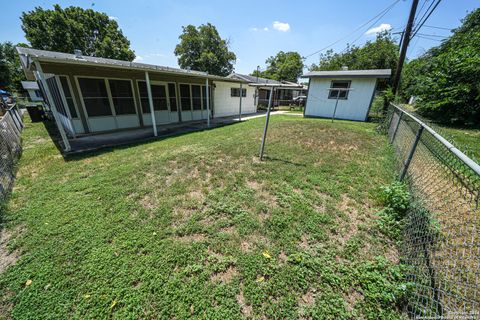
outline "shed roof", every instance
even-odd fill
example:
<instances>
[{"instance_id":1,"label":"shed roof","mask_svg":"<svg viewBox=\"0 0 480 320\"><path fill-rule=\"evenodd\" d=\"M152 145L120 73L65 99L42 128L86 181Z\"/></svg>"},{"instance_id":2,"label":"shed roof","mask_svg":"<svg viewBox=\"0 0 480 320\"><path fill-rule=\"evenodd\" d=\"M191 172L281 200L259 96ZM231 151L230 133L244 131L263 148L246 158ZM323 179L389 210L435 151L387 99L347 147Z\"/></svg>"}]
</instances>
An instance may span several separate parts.
<instances>
[{"instance_id":1,"label":"shed roof","mask_svg":"<svg viewBox=\"0 0 480 320\"><path fill-rule=\"evenodd\" d=\"M369 70L347 70L325 71L312 71L301 76L304 78L314 78L312 77L319 78L390 78L391 74L391 69L373 69Z\"/></svg>"},{"instance_id":2,"label":"shed roof","mask_svg":"<svg viewBox=\"0 0 480 320\"><path fill-rule=\"evenodd\" d=\"M110 59L100 57L84 56L84 55L79 58L74 54L34 49L21 47L15 47L21 58L23 69L30 71L30 66L27 58L31 58L36 59L41 62L51 62L91 66L97 66L110 67L153 72L186 76L208 78L213 80L217 80L235 82L247 82L239 79L234 79L221 76L211 75L205 72L155 65L120 60Z\"/></svg>"},{"instance_id":3,"label":"shed roof","mask_svg":"<svg viewBox=\"0 0 480 320\"><path fill-rule=\"evenodd\" d=\"M260 87L280 87L296 89L298 88L302 88L303 86L297 83L286 81L280 81L254 76L235 73L233 73L228 76L230 78L234 78L248 82L250 85Z\"/></svg>"},{"instance_id":4,"label":"shed roof","mask_svg":"<svg viewBox=\"0 0 480 320\"><path fill-rule=\"evenodd\" d=\"M21 81L22 87L26 90L39 90L38 83L35 81Z\"/></svg>"}]
</instances>

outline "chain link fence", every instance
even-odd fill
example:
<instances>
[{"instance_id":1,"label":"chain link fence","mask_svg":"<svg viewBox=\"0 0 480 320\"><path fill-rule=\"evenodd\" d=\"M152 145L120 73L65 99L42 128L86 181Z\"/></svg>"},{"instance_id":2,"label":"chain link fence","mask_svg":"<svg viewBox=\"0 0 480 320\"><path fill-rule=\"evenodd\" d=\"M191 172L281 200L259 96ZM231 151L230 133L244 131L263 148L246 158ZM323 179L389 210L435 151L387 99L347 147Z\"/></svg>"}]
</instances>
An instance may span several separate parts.
<instances>
[{"instance_id":1,"label":"chain link fence","mask_svg":"<svg viewBox=\"0 0 480 320\"><path fill-rule=\"evenodd\" d=\"M480 166L457 149L429 126L415 116L396 106L390 105L387 121L388 135L397 155L397 164L401 179L409 184L412 195L412 206L405 219L404 236L401 248L401 256L408 269L408 281L413 285L407 308L408 315L415 319L480 319L480 211L479 207L480 189Z\"/></svg>"},{"instance_id":2,"label":"chain link fence","mask_svg":"<svg viewBox=\"0 0 480 320\"><path fill-rule=\"evenodd\" d=\"M21 115L17 107L16 106L7 110L3 117L0 118L0 203L4 202L6 198L12 189L15 175L15 168L22 151L20 134L23 127Z\"/></svg>"}]
</instances>

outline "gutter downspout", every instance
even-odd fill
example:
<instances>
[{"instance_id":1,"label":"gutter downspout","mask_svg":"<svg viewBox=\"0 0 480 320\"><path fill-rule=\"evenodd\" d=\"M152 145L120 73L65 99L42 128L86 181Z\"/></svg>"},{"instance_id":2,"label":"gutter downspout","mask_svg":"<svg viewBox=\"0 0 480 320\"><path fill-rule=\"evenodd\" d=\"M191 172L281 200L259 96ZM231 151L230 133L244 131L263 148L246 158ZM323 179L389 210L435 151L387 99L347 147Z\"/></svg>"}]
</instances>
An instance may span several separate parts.
<instances>
[{"instance_id":1,"label":"gutter downspout","mask_svg":"<svg viewBox=\"0 0 480 320\"><path fill-rule=\"evenodd\" d=\"M207 76L206 81L206 98L207 116L207 127L210 127L210 108L209 91L209 80Z\"/></svg>"},{"instance_id":2,"label":"gutter downspout","mask_svg":"<svg viewBox=\"0 0 480 320\"><path fill-rule=\"evenodd\" d=\"M65 131L63 125L59 119L58 112L54 101L43 72L43 70L40 64L37 60L33 60L36 68L37 74L39 76L44 88L47 98L50 103L50 107L55 121L61 136L65 149L63 150L67 152L72 150Z\"/></svg>"}]
</instances>

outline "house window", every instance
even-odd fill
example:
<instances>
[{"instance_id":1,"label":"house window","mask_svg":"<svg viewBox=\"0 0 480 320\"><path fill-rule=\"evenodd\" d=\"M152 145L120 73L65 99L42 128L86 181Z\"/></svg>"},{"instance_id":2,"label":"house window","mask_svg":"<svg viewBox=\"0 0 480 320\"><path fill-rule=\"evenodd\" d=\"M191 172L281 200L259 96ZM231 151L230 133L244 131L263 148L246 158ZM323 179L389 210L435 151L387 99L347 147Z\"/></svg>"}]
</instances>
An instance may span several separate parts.
<instances>
[{"instance_id":1,"label":"house window","mask_svg":"<svg viewBox=\"0 0 480 320\"><path fill-rule=\"evenodd\" d=\"M191 111L191 98L190 85L186 84L180 84L179 88L180 92L180 96L181 108L182 111Z\"/></svg>"},{"instance_id":2,"label":"house window","mask_svg":"<svg viewBox=\"0 0 480 320\"><path fill-rule=\"evenodd\" d=\"M202 91L203 105L203 109L206 110L207 106L206 86L202 86ZM212 89L210 85L209 88L209 108L211 111L212 107Z\"/></svg>"},{"instance_id":3,"label":"house window","mask_svg":"<svg viewBox=\"0 0 480 320\"><path fill-rule=\"evenodd\" d=\"M69 86L67 77L63 76L59 77L67 105L67 106L70 112L70 114L72 118L78 118L78 117L74 102L73 97L70 90L70 86Z\"/></svg>"},{"instance_id":4,"label":"house window","mask_svg":"<svg viewBox=\"0 0 480 320\"><path fill-rule=\"evenodd\" d=\"M129 80L109 80L109 83L111 95L116 115L130 114L136 114L135 105L131 83Z\"/></svg>"},{"instance_id":5,"label":"house window","mask_svg":"<svg viewBox=\"0 0 480 320\"><path fill-rule=\"evenodd\" d=\"M193 106L193 110L201 110L202 108L202 107L201 86L197 85L192 85L192 90Z\"/></svg>"},{"instance_id":6,"label":"house window","mask_svg":"<svg viewBox=\"0 0 480 320\"><path fill-rule=\"evenodd\" d=\"M348 94L349 90L333 90L336 88L345 89L349 89L350 87L351 81L335 81L335 80L331 82L331 86L329 92L328 98L331 99L337 99L337 95L339 100L340 99L344 99L344 100L348 99Z\"/></svg>"},{"instance_id":7,"label":"house window","mask_svg":"<svg viewBox=\"0 0 480 320\"><path fill-rule=\"evenodd\" d=\"M59 89L55 77L51 77L46 80L48 88L49 88L53 101L58 112L59 113L66 117L67 117L67 115Z\"/></svg>"},{"instance_id":8,"label":"house window","mask_svg":"<svg viewBox=\"0 0 480 320\"><path fill-rule=\"evenodd\" d=\"M42 98L42 96L40 90L34 90L35 96L38 98Z\"/></svg>"},{"instance_id":9,"label":"house window","mask_svg":"<svg viewBox=\"0 0 480 320\"><path fill-rule=\"evenodd\" d=\"M176 87L174 83L169 83L168 86L168 91L170 102L170 110L173 111L177 111L177 104L176 91Z\"/></svg>"},{"instance_id":10,"label":"house window","mask_svg":"<svg viewBox=\"0 0 480 320\"><path fill-rule=\"evenodd\" d=\"M94 117L97 116L112 116L112 111L110 105L105 81L104 79L90 78L79 78L78 80L82 94L84 103L88 116Z\"/></svg>"},{"instance_id":11,"label":"house window","mask_svg":"<svg viewBox=\"0 0 480 320\"><path fill-rule=\"evenodd\" d=\"M153 103L153 107L155 111L168 110L168 105L165 85L151 85L151 90ZM143 113L150 113L150 107L147 88L145 81L139 81L138 85L141 101L142 109Z\"/></svg>"},{"instance_id":12,"label":"house window","mask_svg":"<svg viewBox=\"0 0 480 320\"><path fill-rule=\"evenodd\" d=\"M231 88L231 97L240 97L240 88ZM246 89L244 88L241 89L242 95L242 97L246 97Z\"/></svg>"}]
</instances>

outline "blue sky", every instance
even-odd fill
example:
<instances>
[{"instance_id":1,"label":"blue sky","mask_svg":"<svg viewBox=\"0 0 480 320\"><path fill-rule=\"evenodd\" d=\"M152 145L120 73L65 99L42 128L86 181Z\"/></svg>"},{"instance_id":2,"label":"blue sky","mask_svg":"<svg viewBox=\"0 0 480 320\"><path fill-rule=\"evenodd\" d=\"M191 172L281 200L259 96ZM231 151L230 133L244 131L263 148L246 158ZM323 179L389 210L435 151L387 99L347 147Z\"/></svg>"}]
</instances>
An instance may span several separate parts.
<instances>
[{"instance_id":1,"label":"blue sky","mask_svg":"<svg viewBox=\"0 0 480 320\"><path fill-rule=\"evenodd\" d=\"M124 33L130 41L139 61L168 66L177 66L177 60L173 52L183 25L191 24L195 25L210 22L216 26L222 37L229 39L232 51L237 55L236 71L240 73L249 73L259 65L264 68L266 59L279 51L297 51L304 57L346 36L393 3L393 0L332 1L320 0L286 1L265 1L190 0L94 0L62 1L8 0L8 4L2 5L2 19L0 19L0 41L26 42L19 19L22 12L31 10L36 6L50 9L55 2L63 6L74 5L107 13L112 19L116 19ZM401 0L384 16L373 25L368 24L347 38L332 47L337 52L345 48L347 42L361 44L375 37L374 30L367 34L368 27L377 28L393 28L393 32L400 31L405 25L411 3L411 0ZM466 13L480 6L479 0L443 0L425 25L447 28L457 27ZM415 57L431 47L437 45L439 41L422 38L416 38L411 41L408 57ZM425 27L420 33L431 35L429 38L441 39L437 36L449 35L448 30ZM308 65L318 60L318 53L305 60Z\"/></svg>"}]
</instances>

